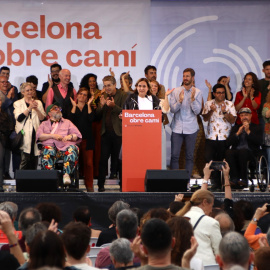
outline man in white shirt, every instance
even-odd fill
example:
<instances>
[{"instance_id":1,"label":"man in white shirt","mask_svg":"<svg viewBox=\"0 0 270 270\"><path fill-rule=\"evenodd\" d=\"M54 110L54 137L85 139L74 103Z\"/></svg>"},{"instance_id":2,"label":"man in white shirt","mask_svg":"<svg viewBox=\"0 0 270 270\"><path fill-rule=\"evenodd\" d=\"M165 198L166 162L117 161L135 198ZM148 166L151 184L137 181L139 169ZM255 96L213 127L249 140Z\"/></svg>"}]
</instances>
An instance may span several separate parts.
<instances>
[{"instance_id":1,"label":"man in white shirt","mask_svg":"<svg viewBox=\"0 0 270 270\"><path fill-rule=\"evenodd\" d=\"M211 100L206 102L203 110L202 114L204 121L208 122L205 145L205 160L208 164L211 160L218 161L222 161L225 156L226 144L226 140L229 136L232 125L235 123L236 117L236 111L234 105L231 101L225 100L225 94L226 90L224 85L220 84L216 84L213 88L213 93L215 98ZM221 188L220 174L219 171L212 171L212 191L216 191Z\"/></svg>"}]
</instances>

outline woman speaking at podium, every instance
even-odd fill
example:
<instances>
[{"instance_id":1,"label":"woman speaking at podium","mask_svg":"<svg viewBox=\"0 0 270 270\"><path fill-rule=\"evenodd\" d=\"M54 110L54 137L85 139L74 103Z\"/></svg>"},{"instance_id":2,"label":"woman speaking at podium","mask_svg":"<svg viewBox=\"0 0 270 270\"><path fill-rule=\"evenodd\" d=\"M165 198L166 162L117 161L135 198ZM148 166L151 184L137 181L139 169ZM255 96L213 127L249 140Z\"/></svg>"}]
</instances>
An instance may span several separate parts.
<instances>
[{"instance_id":1,"label":"woman speaking at podium","mask_svg":"<svg viewBox=\"0 0 270 270\"><path fill-rule=\"evenodd\" d=\"M128 96L124 105L124 109L129 110L154 110L161 109L159 105L160 101L157 97L151 94L151 86L149 82L146 78L140 78L137 82L135 86L136 88L134 92Z\"/></svg>"}]
</instances>

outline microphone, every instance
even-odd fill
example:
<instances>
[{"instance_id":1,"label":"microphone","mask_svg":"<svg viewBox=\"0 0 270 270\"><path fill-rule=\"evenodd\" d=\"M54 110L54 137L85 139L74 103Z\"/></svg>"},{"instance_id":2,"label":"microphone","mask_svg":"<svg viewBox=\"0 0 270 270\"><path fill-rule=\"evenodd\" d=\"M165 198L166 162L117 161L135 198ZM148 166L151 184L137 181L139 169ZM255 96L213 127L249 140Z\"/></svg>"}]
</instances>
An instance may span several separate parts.
<instances>
[{"instance_id":1,"label":"microphone","mask_svg":"<svg viewBox=\"0 0 270 270\"><path fill-rule=\"evenodd\" d=\"M139 108L138 102L133 98L131 97L132 102L133 100L133 111L135 108L136 103L138 108Z\"/></svg>"}]
</instances>

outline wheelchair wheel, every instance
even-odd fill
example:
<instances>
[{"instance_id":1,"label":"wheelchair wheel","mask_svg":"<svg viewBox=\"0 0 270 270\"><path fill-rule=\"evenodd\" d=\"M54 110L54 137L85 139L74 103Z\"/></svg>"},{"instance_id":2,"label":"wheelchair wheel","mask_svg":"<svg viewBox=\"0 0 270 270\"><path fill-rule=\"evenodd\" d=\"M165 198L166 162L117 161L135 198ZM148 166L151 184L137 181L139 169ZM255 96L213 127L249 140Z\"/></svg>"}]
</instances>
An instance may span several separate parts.
<instances>
[{"instance_id":1,"label":"wheelchair wheel","mask_svg":"<svg viewBox=\"0 0 270 270\"><path fill-rule=\"evenodd\" d=\"M266 156L262 156L258 158L257 167L258 165L257 174L257 179L259 187L262 192L268 191L269 179L269 172L268 163L265 157Z\"/></svg>"}]
</instances>

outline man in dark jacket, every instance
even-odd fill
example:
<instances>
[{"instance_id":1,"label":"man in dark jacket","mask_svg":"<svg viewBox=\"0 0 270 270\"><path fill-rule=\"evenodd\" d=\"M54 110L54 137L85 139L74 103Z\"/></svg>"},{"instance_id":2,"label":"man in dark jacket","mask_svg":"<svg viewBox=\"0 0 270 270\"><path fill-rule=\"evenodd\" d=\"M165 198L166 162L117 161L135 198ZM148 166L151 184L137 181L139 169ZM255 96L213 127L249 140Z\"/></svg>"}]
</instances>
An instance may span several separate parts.
<instances>
[{"instance_id":1,"label":"man in dark jacket","mask_svg":"<svg viewBox=\"0 0 270 270\"><path fill-rule=\"evenodd\" d=\"M240 109L239 113L242 124L240 125L236 125L233 127L227 140L227 145L232 148L226 151L226 159L229 164L230 168L230 181L232 186L236 186L237 184L243 187L247 187L248 180L247 177L247 163L255 157L259 155L261 151L261 146L263 142L263 132L262 128L258 125L251 122L252 113L248 107Z\"/></svg>"}]
</instances>

